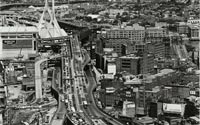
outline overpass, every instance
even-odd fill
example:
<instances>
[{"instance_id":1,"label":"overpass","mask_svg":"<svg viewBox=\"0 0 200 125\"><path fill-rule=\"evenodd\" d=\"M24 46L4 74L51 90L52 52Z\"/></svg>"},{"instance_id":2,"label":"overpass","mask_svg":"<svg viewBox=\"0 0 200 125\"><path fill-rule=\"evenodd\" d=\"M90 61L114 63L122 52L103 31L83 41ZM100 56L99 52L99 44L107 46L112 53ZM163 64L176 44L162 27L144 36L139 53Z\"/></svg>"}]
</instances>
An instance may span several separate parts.
<instances>
[{"instance_id":1,"label":"overpass","mask_svg":"<svg viewBox=\"0 0 200 125\"><path fill-rule=\"evenodd\" d=\"M16 7L27 7L31 6L40 7L44 7L45 4L43 3L33 3L29 2L27 3L17 3L3 4L0 5L0 9L1 11L4 10L11 9L9 8ZM88 3L93 1L91 0L69 0L69 4L68 2L63 2L55 3L55 5L70 4L84 3Z\"/></svg>"}]
</instances>

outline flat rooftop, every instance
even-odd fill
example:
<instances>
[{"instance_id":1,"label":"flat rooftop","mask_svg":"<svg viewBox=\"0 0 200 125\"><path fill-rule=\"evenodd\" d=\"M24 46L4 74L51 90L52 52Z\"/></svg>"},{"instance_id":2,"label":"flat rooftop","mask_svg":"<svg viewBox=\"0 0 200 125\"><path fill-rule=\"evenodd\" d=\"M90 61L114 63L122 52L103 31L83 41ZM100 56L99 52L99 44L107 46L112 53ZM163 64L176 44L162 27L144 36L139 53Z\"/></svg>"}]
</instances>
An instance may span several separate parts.
<instances>
[{"instance_id":1,"label":"flat rooftop","mask_svg":"<svg viewBox=\"0 0 200 125\"><path fill-rule=\"evenodd\" d=\"M125 59L138 59L142 57L139 57L134 54L131 54L124 56L118 58Z\"/></svg>"},{"instance_id":2,"label":"flat rooftop","mask_svg":"<svg viewBox=\"0 0 200 125\"><path fill-rule=\"evenodd\" d=\"M12 26L4 27L1 26L0 29L0 34L3 33L17 33L21 32L19 33L23 32L22 33L26 32L37 33L38 31L37 27L31 26L18 26L10 27Z\"/></svg>"},{"instance_id":3,"label":"flat rooftop","mask_svg":"<svg viewBox=\"0 0 200 125\"><path fill-rule=\"evenodd\" d=\"M145 30L145 28L144 27L139 25L140 24L133 24L133 26L114 26L110 29L107 31L112 30Z\"/></svg>"}]
</instances>

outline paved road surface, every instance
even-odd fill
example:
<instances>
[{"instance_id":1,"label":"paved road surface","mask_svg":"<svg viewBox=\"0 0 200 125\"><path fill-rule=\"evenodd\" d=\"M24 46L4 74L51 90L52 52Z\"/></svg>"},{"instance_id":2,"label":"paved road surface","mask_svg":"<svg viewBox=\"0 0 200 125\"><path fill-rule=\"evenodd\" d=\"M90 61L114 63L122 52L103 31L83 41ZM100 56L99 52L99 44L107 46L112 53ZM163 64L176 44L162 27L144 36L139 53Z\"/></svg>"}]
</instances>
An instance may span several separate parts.
<instances>
[{"instance_id":1,"label":"paved road surface","mask_svg":"<svg viewBox=\"0 0 200 125\"><path fill-rule=\"evenodd\" d=\"M89 112L91 116L101 118L108 118L110 123L112 123L114 125L123 125L123 124L116 120L111 118L110 116L106 114L99 110L95 103L95 99L94 101L92 90L96 87L96 82L91 71L91 69L87 71L86 72L86 73L89 85L88 89L89 93L88 91L88 97L89 101L93 102L88 106L88 107L87 111Z\"/></svg>"}]
</instances>

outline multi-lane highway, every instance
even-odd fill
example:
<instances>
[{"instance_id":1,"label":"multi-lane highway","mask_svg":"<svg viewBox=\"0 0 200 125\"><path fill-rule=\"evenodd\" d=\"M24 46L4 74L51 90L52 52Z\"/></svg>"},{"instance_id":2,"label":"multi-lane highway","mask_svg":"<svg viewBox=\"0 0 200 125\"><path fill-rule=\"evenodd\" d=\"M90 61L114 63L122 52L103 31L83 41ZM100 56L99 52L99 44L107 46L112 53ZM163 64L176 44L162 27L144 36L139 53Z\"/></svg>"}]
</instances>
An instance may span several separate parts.
<instances>
[{"instance_id":1,"label":"multi-lane highway","mask_svg":"<svg viewBox=\"0 0 200 125\"><path fill-rule=\"evenodd\" d=\"M93 90L96 86L96 83L94 78L92 75L91 70L89 70L86 72L87 78L88 83L86 83L86 79L84 75L83 68L83 64L85 65L83 61L81 50L78 39L76 36L73 38L72 45L73 53L74 57L73 64L74 72L72 73L75 73L74 78L74 94L76 99L76 103L78 111L82 110L84 113L85 117L91 120L93 119L100 118L98 119L104 118L108 118L108 122L111 124L116 125L123 125L123 124L116 120L112 118L108 115L101 111L96 105L93 95ZM82 107L84 106L80 106L81 104L83 105L83 101L86 101L88 104L88 106L84 108ZM84 89L84 85L85 86L87 87L87 91L85 93ZM88 55L85 55L85 58L89 58ZM86 59L84 59L84 61L89 61Z\"/></svg>"},{"instance_id":2,"label":"multi-lane highway","mask_svg":"<svg viewBox=\"0 0 200 125\"><path fill-rule=\"evenodd\" d=\"M76 36L72 38L72 47L73 57L71 65L72 72L72 76L74 80L73 86L74 90L75 101L76 105L77 113L78 111L80 115L89 123L91 123L91 119L89 117L88 118L84 112L83 103L83 102L85 98L85 94L83 90L84 83L83 79L84 75L83 76L82 60L83 60L82 57L81 50L77 36Z\"/></svg>"}]
</instances>

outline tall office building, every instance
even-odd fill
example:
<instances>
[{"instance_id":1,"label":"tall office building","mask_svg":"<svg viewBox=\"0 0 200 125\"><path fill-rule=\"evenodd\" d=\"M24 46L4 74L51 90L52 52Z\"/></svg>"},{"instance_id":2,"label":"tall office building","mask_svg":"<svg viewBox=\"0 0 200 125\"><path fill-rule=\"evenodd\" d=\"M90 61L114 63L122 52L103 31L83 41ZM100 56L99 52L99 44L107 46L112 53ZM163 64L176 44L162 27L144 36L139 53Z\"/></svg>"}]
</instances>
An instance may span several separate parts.
<instances>
[{"instance_id":1,"label":"tall office building","mask_svg":"<svg viewBox=\"0 0 200 125\"><path fill-rule=\"evenodd\" d=\"M126 71L134 75L137 75L141 73L141 67L140 65L141 61L141 57L138 57L133 54L130 54L130 55L119 57L116 62L117 68L117 72L121 72Z\"/></svg>"},{"instance_id":2,"label":"tall office building","mask_svg":"<svg viewBox=\"0 0 200 125\"><path fill-rule=\"evenodd\" d=\"M152 54L145 52L144 53L142 57L141 64L140 68L141 66L140 71L141 69L141 74L155 73L154 72L154 58L153 54Z\"/></svg>"},{"instance_id":3,"label":"tall office building","mask_svg":"<svg viewBox=\"0 0 200 125\"><path fill-rule=\"evenodd\" d=\"M118 55L119 56L125 55L131 53L131 47L130 40L127 38L110 38L106 40L105 44L105 48L112 48L114 49L114 53L115 51Z\"/></svg>"}]
</instances>

